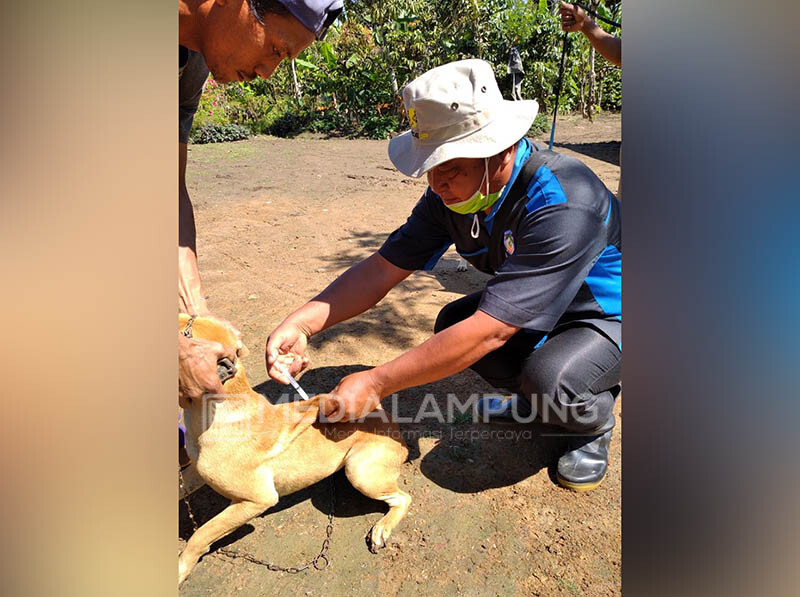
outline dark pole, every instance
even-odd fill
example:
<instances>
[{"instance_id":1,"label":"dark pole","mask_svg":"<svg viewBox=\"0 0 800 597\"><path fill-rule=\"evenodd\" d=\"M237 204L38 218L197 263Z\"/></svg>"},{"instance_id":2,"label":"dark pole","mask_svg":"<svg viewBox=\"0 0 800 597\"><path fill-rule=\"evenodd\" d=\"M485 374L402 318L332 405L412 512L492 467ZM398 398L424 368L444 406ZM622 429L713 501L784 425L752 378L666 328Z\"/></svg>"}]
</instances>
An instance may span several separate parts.
<instances>
[{"instance_id":1,"label":"dark pole","mask_svg":"<svg viewBox=\"0 0 800 597\"><path fill-rule=\"evenodd\" d=\"M556 96L549 146L549 150L552 150L553 146L558 106L562 85L568 40L567 34L565 31L563 35L561 59L556 91Z\"/></svg>"}]
</instances>

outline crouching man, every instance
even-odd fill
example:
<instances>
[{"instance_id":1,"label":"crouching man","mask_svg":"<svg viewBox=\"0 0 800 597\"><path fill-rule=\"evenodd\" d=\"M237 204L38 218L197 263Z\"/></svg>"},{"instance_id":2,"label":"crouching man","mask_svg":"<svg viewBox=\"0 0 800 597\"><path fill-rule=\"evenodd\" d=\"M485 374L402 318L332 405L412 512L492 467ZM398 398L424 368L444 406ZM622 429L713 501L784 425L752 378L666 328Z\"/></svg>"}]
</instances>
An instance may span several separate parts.
<instances>
[{"instance_id":1,"label":"crouching man","mask_svg":"<svg viewBox=\"0 0 800 597\"><path fill-rule=\"evenodd\" d=\"M386 364L342 378L322 408L331 418L353 419L376 407L382 398L412 386L430 383L471 367L494 386L517 395L537 411L545 423L556 425L570 437L569 447L558 463L558 481L564 486L581 491L595 488L606 475L615 399L619 392L621 356L621 217L619 201L581 161L546 150L525 137L539 109L535 101L503 101L490 65L482 60L465 60L437 67L410 83L402 92L412 129L389 143L389 158L402 173L416 177L426 174L429 186L405 223L389 236L380 250L343 274L316 297L287 317L268 337L266 352L269 375L286 384L281 365L295 373L307 365L306 346L310 336L369 309L416 269L431 269L450 244L478 269L492 275L483 291L461 298L441 309L431 338Z\"/></svg>"}]
</instances>

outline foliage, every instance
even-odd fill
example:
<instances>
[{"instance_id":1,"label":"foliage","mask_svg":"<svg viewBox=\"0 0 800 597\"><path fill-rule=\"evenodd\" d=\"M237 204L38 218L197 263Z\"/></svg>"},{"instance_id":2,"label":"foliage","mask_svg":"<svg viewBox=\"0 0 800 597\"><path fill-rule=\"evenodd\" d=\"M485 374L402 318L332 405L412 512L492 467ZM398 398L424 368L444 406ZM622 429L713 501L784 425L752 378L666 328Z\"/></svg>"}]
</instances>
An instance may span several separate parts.
<instances>
[{"instance_id":1,"label":"foliage","mask_svg":"<svg viewBox=\"0 0 800 597\"><path fill-rule=\"evenodd\" d=\"M305 129L307 122L307 118L300 114L292 112L285 112L272 123L267 132L272 135L279 137L288 138L294 137Z\"/></svg>"},{"instance_id":2,"label":"foliage","mask_svg":"<svg viewBox=\"0 0 800 597\"><path fill-rule=\"evenodd\" d=\"M190 142L198 144L224 142L236 141L250 138L252 134L248 128L237 124L215 124L209 123L191 133Z\"/></svg>"},{"instance_id":3,"label":"foliage","mask_svg":"<svg viewBox=\"0 0 800 597\"><path fill-rule=\"evenodd\" d=\"M549 131L551 126L551 119L549 115L539 112L535 118L528 132L528 136L534 137Z\"/></svg>"},{"instance_id":4,"label":"foliage","mask_svg":"<svg viewBox=\"0 0 800 597\"><path fill-rule=\"evenodd\" d=\"M342 18L330 29L326 39L307 48L294 60L300 92L295 87L290 65L284 62L268 80L258 78L251 82L220 85L209 79L195 119L194 132L208 125L237 124L256 134L292 136L304 131L354 137L386 138L409 127L399 94L407 83L436 65L475 56L490 61L504 97L511 98L511 79L506 67L511 46L518 47L525 70L522 86L522 97L537 99L541 111L531 130L547 131L553 113L563 38L556 0L348 0ZM568 34L569 41L558 110L588 113L590 44L582 34ZM599 56L594 59L596 77L593 110L621 110L621 71ZM605 0L596 7L599 14L621 20L620 1ZM620 34L600 22L602 28Z\"/></svg>"}]
</instances>

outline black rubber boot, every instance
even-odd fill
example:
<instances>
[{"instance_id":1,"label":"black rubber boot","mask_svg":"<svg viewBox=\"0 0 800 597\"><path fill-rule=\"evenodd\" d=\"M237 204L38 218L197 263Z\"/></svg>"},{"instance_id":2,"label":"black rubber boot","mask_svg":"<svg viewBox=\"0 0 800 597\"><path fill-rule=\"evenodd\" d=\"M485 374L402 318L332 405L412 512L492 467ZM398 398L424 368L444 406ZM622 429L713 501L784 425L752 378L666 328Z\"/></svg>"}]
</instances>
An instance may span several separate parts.
<instances>
[{"instance_id":1,"label":"black rubber boot","mask_svg":"<svg viewBox=\"0 0 800 597\"><path fill-rule=\"evenodd\" d=\"M598 486L606 475L608 463L609 446L613 430L609 430L600 435L586 436L576 436L570 439L568 450L558 461L557 472L557 479L560 485L576 491L588 491Z\"/></svg>"}]
</instances>

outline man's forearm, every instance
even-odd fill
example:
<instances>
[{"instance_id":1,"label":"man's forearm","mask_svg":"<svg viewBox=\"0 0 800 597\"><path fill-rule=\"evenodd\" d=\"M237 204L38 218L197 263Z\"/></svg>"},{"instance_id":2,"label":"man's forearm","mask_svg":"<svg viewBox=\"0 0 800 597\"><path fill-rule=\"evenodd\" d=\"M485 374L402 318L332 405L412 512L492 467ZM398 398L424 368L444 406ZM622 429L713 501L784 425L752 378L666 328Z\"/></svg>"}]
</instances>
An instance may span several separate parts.
<instances>
[{"instance_id":1,"label":"man's forearm","mask_svg":"<svg viewBox=\"0 0 800 597\"><path fill-rule=\"evenodd\" d=\"M208 314L208 308L203 292L197 261L196 250L196 236L193 209L188 193L184 188L179 190L179 241L178 254L179 276L179 308L186 313L197 314Z\"/></svg>"},{"instance_id":2,"label":"man's forearm","mask_svg":"<svg viewBox=\"0 0 800 597\"><path fill-rule=\"evenodd\" d=\"M371 372L380 391L382 398L406 388L433 382L447 377L465 369L489 353L501 347L519 328L499 321L481 311L477 311L474 315L434 335L422 344L387 363L375 368Z\"/></svg>"},{"instance_id":3,"label":"man's forearm","mask_svg":"<svg viewBox=\"0 0 800 597\"><path fill-rule=\"evenodd\" d=\"M179 262L179 307L181 311L196 315L204 315L209 313L208 307L204 295L197 265L196 255L191 248L180 246L178 258Z\"/></svg>"},{"instance_id":4,"label":"man's forearm","mask_svg":"<svg viewBox=\"0 0 800 597\"><path fill-rule=\"evenodd\" d=\"M377 253L347 270L318 295L288 317L287 320L297 324L309 337L340 322L347 320L360 314L377 304L393 287L409 275L412 271L402 270L390 264Z\"/></svg>"},{"instance_id":5,"label":"man's forearm","mask_svg":"<svg viewBox=\"0 0 800 597\"><path fill-rule=\"evenodd\" d=\"M598 52L605 58L617 66L621 67L621 39L609 34L593 21L587 19L582 31L595 49Z\"/></svg>"}]
</instances>

